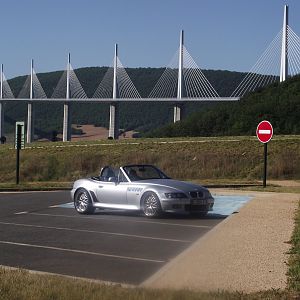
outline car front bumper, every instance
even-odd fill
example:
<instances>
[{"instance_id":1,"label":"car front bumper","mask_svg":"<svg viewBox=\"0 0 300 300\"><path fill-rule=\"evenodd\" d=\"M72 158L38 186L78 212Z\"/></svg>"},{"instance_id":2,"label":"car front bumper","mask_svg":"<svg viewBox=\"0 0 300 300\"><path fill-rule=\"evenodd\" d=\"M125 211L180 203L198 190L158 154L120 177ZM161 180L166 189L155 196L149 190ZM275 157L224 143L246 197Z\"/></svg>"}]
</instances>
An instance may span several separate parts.
<instances>
[{"instance_id":1,"label":"car front bumper","mask_svg":"<svg viewBox=\"0 0 300 300\"><path fill-rule=\"evenodd\" d=\"M213 209L214 202L214 198L207 198L205 199L170 199L162 200L161 202L162 210L166 212L205 212L212 211Z\"/></svg>"}]
</instances>

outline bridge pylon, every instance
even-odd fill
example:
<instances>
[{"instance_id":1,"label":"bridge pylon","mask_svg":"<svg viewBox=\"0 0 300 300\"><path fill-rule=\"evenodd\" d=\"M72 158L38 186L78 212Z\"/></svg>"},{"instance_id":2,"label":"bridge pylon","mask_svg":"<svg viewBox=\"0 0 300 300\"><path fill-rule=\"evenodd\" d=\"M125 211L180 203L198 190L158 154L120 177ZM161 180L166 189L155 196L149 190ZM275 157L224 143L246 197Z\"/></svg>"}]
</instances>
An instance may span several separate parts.
<instances>
[{"instance_id":1,"label":"bridge pylon","mask_svg":"<svg viewBox=\"0 0 300 300\"><path fill-rule=\"evenodd\" d=\"M282 82L286 80L288 76L288 5L285 5L284 8L283 26L282 33L282 39L281 58L280 78L280 82Z\"/></svg>"},{"instance_id":2,"label":"bridge pylon","mask_svg":"<svg viewBox=\"0 0 300 300\"><path fill-rule=\"evenodd\" d=\"M120 97L119 96L117 81L118 55L118 46L119 45L115 44L114 63L113 82L113 98L111 103L110 104L110 108L109 129L109 138L116 139L118 139L119 135L119 103L115 101L113 101Z\"/></svg>"},{"instance_id":3,"label":"bridge pylon","mask_svg":"<svg viewBox=\"0 0 300 300\"><path fill-rule=\"evenodd\" d=\"M63 129L63 142L71 141L71 103L69 102L70 98L70 72L71 66L70 57L70 53L68 53L67 75L66 88L66 100L64 103L64 110Z\"/></svg>"},{"instance_id":4,"label":"bridge pylon","mask_svg":"<svg viewBox=\"0 0 300 300\"><path fill-rule=\"evenodd\" d=\"M34 105L32 101L30 101L29 101L27 105L27 136L26 140L28 144L29 143L33 142L34 138ZM34 97L33 84L33 58L31 61L30 81L30 100L32 100Z\"/></svg>"},{"instance_id":5,"label":"bridge pylon","mask_svg":"<svg viewBox=\"0 0 300 300\"><path fill-rule=\"evenodd\" d=\"M181 30L180 35L179 58L178 63L178 74L177 93L177 99L182 99L183 79L183 52L184 36L184 32L185 31ZM174 106L174 123L175 123L181 120L183 112L183 103L176 103Z\"/></svg>"}]
</instances>

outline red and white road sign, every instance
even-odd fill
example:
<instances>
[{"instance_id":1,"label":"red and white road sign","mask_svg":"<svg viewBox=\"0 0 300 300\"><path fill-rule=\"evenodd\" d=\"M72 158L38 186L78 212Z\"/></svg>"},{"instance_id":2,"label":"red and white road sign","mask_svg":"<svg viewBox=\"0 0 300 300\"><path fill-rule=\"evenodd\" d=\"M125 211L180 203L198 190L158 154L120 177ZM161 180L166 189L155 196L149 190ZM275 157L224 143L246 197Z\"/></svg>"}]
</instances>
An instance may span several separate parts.
<instances>
[{"instance_id":1,"label":"red and white road sign","mask_svg":"<svg viewBox=\"0 0 300 300\"><path fill-rule=\"evenodd\" d=\"M268 143L271 139L273 135L273 128L270 122L265 120L261 122L260 122L257 127L256 132L257 137L260 142L264 143Z\"/></svg>"}]
</instances>

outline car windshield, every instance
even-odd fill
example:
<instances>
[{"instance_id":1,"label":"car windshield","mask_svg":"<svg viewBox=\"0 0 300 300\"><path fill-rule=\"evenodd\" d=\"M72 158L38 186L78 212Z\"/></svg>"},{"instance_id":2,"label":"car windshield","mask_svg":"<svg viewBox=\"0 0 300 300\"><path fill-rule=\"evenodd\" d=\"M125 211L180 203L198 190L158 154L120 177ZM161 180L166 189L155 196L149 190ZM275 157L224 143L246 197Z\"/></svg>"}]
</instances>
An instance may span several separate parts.
<instances>
[{"instance_id":1,"label":"car windshield","mask_svg":"<svg viewBox=\"0 0 300 300\"><path fill-rule=\"evenodd\" d=\"M127 166L123 167L127 175L130 179L131 181L135 181L153 179L168 179L170 178L157 168L153 166L149 165L130 165L132 166Z\"/></svg>"}]
</instances>

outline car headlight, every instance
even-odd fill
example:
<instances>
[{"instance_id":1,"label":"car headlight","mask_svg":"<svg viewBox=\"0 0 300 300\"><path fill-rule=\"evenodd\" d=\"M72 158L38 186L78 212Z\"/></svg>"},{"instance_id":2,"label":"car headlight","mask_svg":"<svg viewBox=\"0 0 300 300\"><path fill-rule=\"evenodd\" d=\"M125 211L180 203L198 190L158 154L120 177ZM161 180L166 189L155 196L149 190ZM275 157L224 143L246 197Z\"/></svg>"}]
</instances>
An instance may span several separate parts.
<instances>
[{"instance_id":1,"label":"car headlight","mask_svg":"<svg viewBox=\"0 0 300 300\"><path fill-rule=\"evenodd\" d=\"M174 199L177 198L175 199L182 198L187 198L186 194L178 192L179 193L165 193L166 198L170 199Z\"/></svg>"},{"instance_id":2,"label":"car headlight","mask_svg":"<svg viewBox=\"0 0 300 300\"><path fill-rule=\"evenodd\" d=\"M208 197L214 199L214 198L210 192L208 190Z\"/></svg>"}]
</instances>

